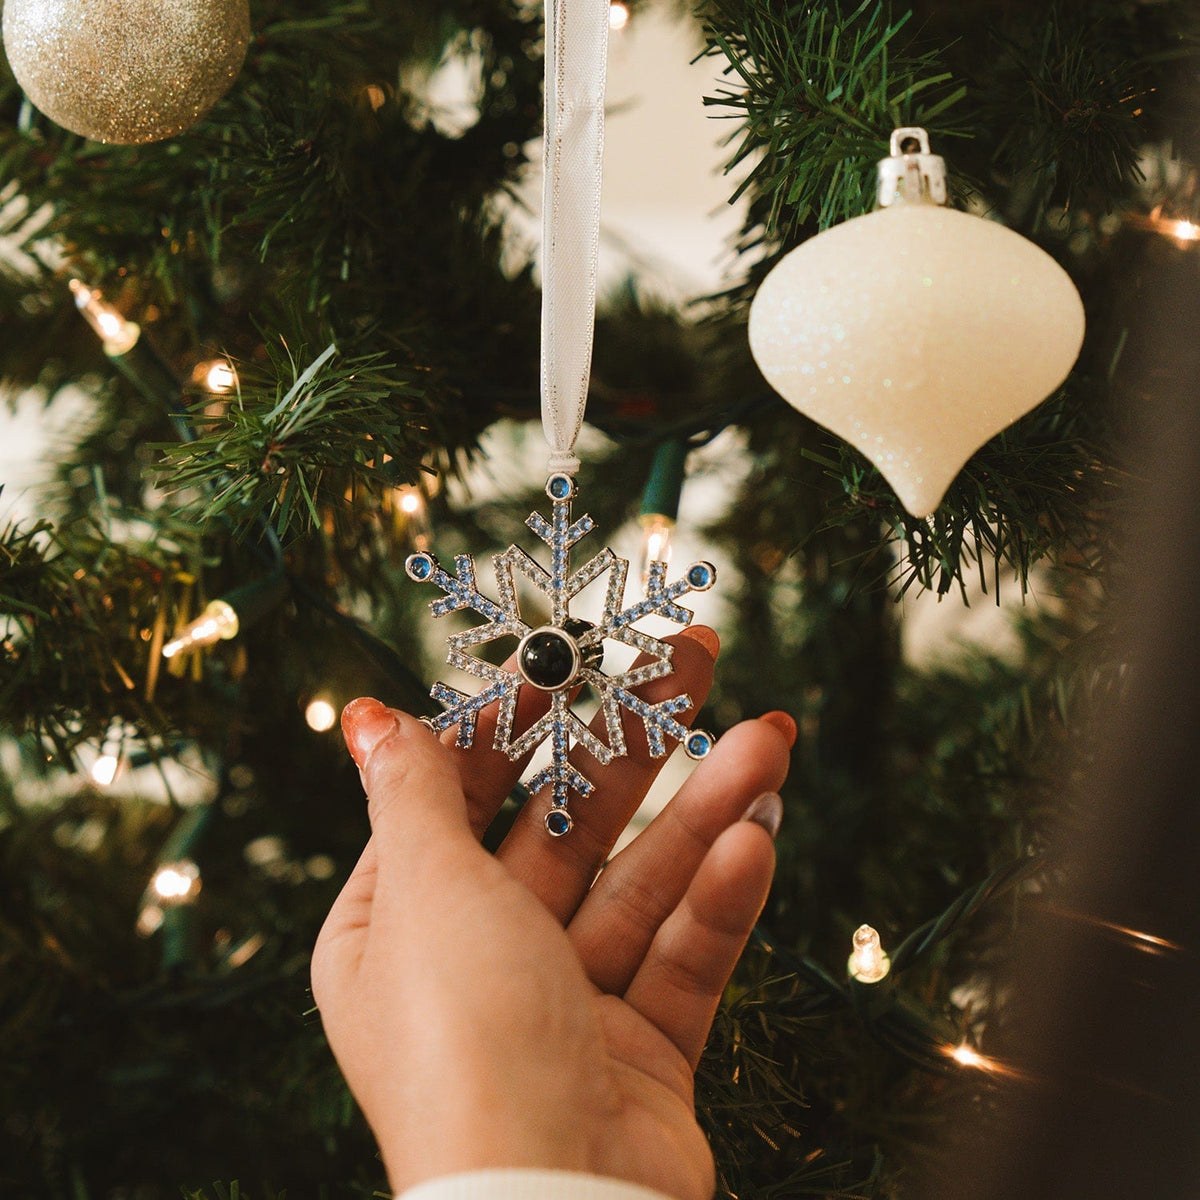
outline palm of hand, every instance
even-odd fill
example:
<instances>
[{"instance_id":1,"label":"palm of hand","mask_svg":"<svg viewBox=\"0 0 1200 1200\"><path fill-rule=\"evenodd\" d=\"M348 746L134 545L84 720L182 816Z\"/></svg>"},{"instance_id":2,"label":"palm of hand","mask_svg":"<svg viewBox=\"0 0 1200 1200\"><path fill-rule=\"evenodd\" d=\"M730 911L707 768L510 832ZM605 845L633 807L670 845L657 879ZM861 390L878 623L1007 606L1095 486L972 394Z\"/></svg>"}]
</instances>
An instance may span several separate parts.
<instances>
[{"instance_id":1,"label":"palm of hand","mask_svg":"<svg viewBox=\"0 0 1200 1200\"><path fill-rule=\"evenodd\" d=\"M693 1113L692 1078L719 996L765 897L773 865L771 840L759 825L738 819L758 794L777 789L787 768L787 735L761 720L731 730L654 823L595 879L613 843L647 789L659 764L637 755L610 763L568 840L551 842L535 812L523 813L494 858L477 841L520 769L490 750L459 751L442 745L419 723L365 700L345 718L348 741L362 769L373 826L373 837L322 931L313 959L313 984L332 1047L379 1140L393 1188L441 1175L487 1167L549 1167L615 1176L688 1200L707 1200L713 1191L714 1160ZM693 695L706 693L712 664L694 641L679 638L675 667Z\"/></svg>"}]
</instances>

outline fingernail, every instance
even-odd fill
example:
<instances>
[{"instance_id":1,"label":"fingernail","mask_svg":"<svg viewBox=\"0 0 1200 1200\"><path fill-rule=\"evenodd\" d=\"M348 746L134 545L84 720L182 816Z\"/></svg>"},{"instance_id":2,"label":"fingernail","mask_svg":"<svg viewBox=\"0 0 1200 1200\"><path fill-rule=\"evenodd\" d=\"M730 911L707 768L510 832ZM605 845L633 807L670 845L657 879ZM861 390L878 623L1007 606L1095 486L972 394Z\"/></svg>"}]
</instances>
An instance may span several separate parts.
<instances>
[{"instance_id":1,"label":"fingernail","mask_svg":"<svg viewBox=\"0 0 1200 1200\"><path fill-rule=\"evenodd\" d=\"M775 710L762 715L759 719L766 722L781 732L787 741L790 748L794 746L797 736L797 724L789 714L780 710Z\"/></svg>"},{"instance_id":2,"label":"fingernail","mask_svg":"<svg viewBox=\"0 0 1200 1200\"><path fill-rule=\"evenodd\" d=\"M701 645L715 663L720 650L720 639L714 630L704 625L690 625L679 632L679 636L687 637Z\"/></svg>"},{"instance_id":3,"label":"fingernail","mask_svg":"<svg viewBox=\"0 0 1200 1200\"><path fill-rule=\"evenodd\" d=\"M742 820L754 822L764 828L773 839L777 836L783 816L783 805L780 796L772 791L761 795L751 803L743 815Z\"/></svg>"},{"instance_id":4,"label":"fingernail","mask_svg":"<svg viewBox=\"0 0 1200 1200\"><path fill-rule=\"evenodd\" d=\"M357 767L361 770L373 749L387 736L398 728L398 723L393 713L378 700L368 697L359 697L343 708L341 719L342 727L347 747Z\"/></svg>"}]
</instances>

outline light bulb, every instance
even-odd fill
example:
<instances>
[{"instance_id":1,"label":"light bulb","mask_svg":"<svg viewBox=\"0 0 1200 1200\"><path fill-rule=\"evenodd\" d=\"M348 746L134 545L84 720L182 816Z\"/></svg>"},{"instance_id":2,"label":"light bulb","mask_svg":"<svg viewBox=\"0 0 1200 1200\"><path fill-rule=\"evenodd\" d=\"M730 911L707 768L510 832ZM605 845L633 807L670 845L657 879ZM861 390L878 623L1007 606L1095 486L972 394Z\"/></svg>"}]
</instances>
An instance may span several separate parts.
<instances>
[{"instance_id":1,"label":"light bulb","mask_svg":"<svg viewBox=\"0 0 1200 1200\"><path fill-rule=\"evenodd\" d=\"M100 786L106 787L112 784L118 771L120 760L116 754L105 753L98 756L92 765L90 773L94 782Z\"/></svg>"},{"instance_id":2,"label":"light bulb","mask_svg":"<svg viewBox=\"0 0 1200 1200\"><path fill-rule=\"evenodd\" d=\"M1200 239L1200 226L1190 221L1190 220L1175 220L1171 227L1171 235L1182 244Z\"/></svg>"},{"instance_id":3,"label":"light bulb","mask_svg":"<svg viewBox=\"0 0 1200 1200\"><path fill-rule=\"evenodd\" d=\"M111 356L119 356L128 352L137 342L140 335L140 327L135 323L127 320L112 306L105 301L98 290L89 288L78 279L71 279L69 285L77 308L101 340L105 353Z\"/></svg>"},{"instance_id":4,"label":"light bulb","mask_svg":"<svg viewBox=\"0 0 1200 1200\"><path fill-rule=\"evenodd\" d=\"M231 364L226 359L217 359L206 365L204 380L207 390L216 394L223 394L233 390L238 380L237 374Z\"/></svg>"},{"instance_id":5,"label":"light bulb","mask_svg":"<svg viewBox=\"0 0 1200 1200\"><path fill-rule=\"evenodd\" d=\"M121 766L124 737L124 723L118 718L111 722L100 746L98 755L90 767L91 778L98 786L107 787L113 783Z\"/></svg>"},{"instance_id":6,"label":"light bulb","mask_svg":"<svg viewBox=\"0 0 1200 1200\"><path fill-rule=\"evenodd\" d=\"M318 697L309 702L305 710L305 720L310 728L318 732L324 732L332 729L337 720L337 708L326 698Z\"/></svg>"},{"instance_id":7,"label":"light bulb","mask_svg":"<svg viewBox=\"0 0 1200 1200\"><path fill-rule=\"evenodd\" d=\"M671 540L675 522L670 517L655 513L648 513L639 518L644 530L641 557L641 567L643 582L648 578L650 564L655 561L669 563L671 555Z\"/></svg>"},{"instance_id":8,"label":"light bulb","mask_svg":"<svg viewBox=\"0 0 1200 1200\"><path fill-rule=\"evenodd\" d=\"M948 1051L950 1057L963 1066L970 1067L982 1067L986 1061L983 1056L967 1043L963 1042L952 1048Z\"/></svg>"},{"instance_id":9,"label":"light bulb","mask_svg":"<svg viewBox=\"0 0 1200 1200\"><path fill-rule=\"evenodd\" d=\"M403 485L395 489L396 532L416 551L427 551L432 543L432 530L425 493L420 486L412 485Z\"/></svg>"},{"instance_id":10,"label":"light bulb","mask_svg":"<svg viewBox=\"0 0 1200 1200\"><path fill-rule=\"evenodd\" d=\"M188 858L173 862L161 864L156 871L151 883L151 889L160 903L168 905L184 903L193 899L200 889L200 873L197 864Z\"/></svg>"},{"instance_id":11,"label":"light bulb","mask_svg":"<svg viewBox=\"0 0 1200 1200\"><path fill-rule=\"evenodd\" d=\"M889 957L883 952L878 932L871 926L863 924L854 932L852 940L853 949L848 962L848 972L856 980L863 983L878 983L889 973L891 964Z\"/></svg>"},{"instance_id":12,"label":"light bulb","mask_svg":"<svg viewBox=\"0 0 1200 1200\"><path fill-rule=\"evenodd\" d=\"M630 13L628 6L620 0L613 0L609 8L609 27L611 31L618 32L623 31L629 23Z\"/></svg>"},{"instance_id":13,"label":"light bulb","mask_svg":"<svg viewBox=\"0 0 1200 1200\"><path fill-rule=\"evenodd\" d=\"M363 95L373 112L377 111L387 102L387 93L383 86L376 83L372 83L367 85L363 90Z\"/></svg>"},{"instance_id":14,"label":"light bulb","mask_svg":"<svg viewBox=\"0 0 1200 1200\"><path fill-rule=\"evenodd\" d=\"M184 651L212 644L219 640L227 640L236 636L239 629L239 621L237 613L229 603L217 598L208 604L202 614L183 628L163 648L163 656L169 659Z\"/></svg>"}]
</instances>

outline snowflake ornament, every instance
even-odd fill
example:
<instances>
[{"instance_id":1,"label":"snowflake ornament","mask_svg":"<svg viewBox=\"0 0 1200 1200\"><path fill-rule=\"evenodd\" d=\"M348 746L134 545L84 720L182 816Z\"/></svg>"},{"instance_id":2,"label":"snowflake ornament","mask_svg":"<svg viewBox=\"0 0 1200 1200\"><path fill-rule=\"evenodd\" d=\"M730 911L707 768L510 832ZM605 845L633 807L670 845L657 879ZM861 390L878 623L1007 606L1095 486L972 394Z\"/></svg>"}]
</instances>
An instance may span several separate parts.
<instances>
[{"instance_id":1,"label":"snowflake ornament","mask_svg":"<svg viewBox=\"0 0 1200 1200\"><path fill-rule=\"evenodd\" d=\"M568 834L573 822L567 806L571 791L585 799L595 787L569 758L572 745L580 745L601 765L628 753L620 710L627 710L642 720L651 757L665 755L667 737L682 743L690 758L703 758L711 749L715 739L704 731L688 729L675 718L693 703L685 692L654 705L634 694L633 688L671 673L673 646L634 627L638 620L655 613L686 628L694 614L676 602L687 593L709 590L717 576L712 564L702 561L691 564L680 579L667 585L665 562L651 562L643 599L625 608L623 604L629 564L607 547L572 573L570 549L595 527L589 515L572 522L573 478L566 474L552 474L545 489L554 505L550 522L535 511L525 523L551 550L551 565L548 571L515 544L493 558L499 600L493 601L479 592L472 555L456 555L454 576L445 571L430 552L413 553L406 561L406 573L416 582L431 582L446 594L430 603L434 617L469 608L486 619L486 623L449 636L447 663L480 678L487 686L470 696L438 681L430 692L446 709L428 722L436 732L458 725L457 746L471 747L480 710L496 702L499 706L493 746L515 761L549 738L552 762L527 781L530 795L549 786L552 800L544 825L554 838ZM514 572L519 572L550 601L551 623L533 629L520 616ZM519 692L526 685L550 694L550 710L523 734L512 736ZM572 598L607 571L608 581L601 620L595 625L569 615ZM585 683L599 696L607 740L597 737L572 709L572 692ZM651 661L608 675L601 669L606 638L633 647ZM515 670L493 665L470 652L473 648L506 636L519 638Z\"/></svg>"}]
</instances>

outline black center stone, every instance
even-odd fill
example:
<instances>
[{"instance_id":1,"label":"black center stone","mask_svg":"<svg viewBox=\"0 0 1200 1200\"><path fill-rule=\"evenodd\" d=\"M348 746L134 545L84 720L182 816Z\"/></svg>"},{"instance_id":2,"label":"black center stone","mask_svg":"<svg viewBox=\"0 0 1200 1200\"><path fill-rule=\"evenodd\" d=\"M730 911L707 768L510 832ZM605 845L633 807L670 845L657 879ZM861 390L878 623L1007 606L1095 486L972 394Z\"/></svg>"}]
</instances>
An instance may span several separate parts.
<instances>
[{"instance_id":1,"label":"black center stone","mask_svg":"<svg viewBox=\"0 0 1200 1200\"><path fill-rule=\"evenodd\" d=\"M528 681L538 687L549 690L560 688L570 683L574 675L577 659L572 640L566 634L553 630L544 630L533 633L525 640L520 651L518 664L521 672Z\"/></svg>"}]
</instances>

